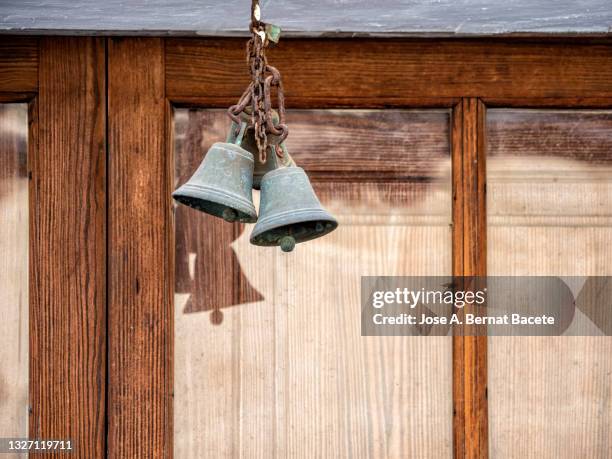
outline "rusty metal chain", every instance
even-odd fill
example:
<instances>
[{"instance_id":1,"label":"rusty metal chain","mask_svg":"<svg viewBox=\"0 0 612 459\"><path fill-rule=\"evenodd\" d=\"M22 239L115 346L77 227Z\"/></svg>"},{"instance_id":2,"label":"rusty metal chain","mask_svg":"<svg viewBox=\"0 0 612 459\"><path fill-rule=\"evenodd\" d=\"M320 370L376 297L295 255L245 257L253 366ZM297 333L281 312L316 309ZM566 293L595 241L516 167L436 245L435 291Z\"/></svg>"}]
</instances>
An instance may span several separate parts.
<instances>
[{"instance_id":1,"label":"rusty metal chain","mask_svg":"<svg viewBox=\"0 0 612 459\"><path fill-rule=\"evenodd\" d=\"M251 89L252 108L251 121L255 131L255 137L257 144L261 161L265 162L267 149L266 116L265 112L264 91L265 84L264 77L265 69L267 65L267 60L265 54L265 46L264 39L258 34L254 30L254 34L247 44L247 57L249 64L252 82Z\"/></svg>"},{"instance_id":2,"label":"rusty metal chain","mask_svg":"<svg viewBox=\"0 0 612 459\"><path fill-rule=\"evenodd\" d=\"M240 114L245 112L246 108L251 104L250 125L254 130L259 155L259 159L262 163L266 163L268 144L268 133L279 137L277 144L279 145L288 136L288 128L285 121L284 92L280 72L274 67L269 65L265 53L267 42L265 24L259 20L259 9L258 0L252 0L251 27L252 36L247 45L247 61L251 77L251 82L242 95L236 105L231 106L228 110L228 115L237 125L241 124ZM274 125L272 105L272 88L276 89L278 105L278 113L279 119L278 124ZM282 148L275 147L276 154L282 157Z\"/></svg>"}]
</instances>

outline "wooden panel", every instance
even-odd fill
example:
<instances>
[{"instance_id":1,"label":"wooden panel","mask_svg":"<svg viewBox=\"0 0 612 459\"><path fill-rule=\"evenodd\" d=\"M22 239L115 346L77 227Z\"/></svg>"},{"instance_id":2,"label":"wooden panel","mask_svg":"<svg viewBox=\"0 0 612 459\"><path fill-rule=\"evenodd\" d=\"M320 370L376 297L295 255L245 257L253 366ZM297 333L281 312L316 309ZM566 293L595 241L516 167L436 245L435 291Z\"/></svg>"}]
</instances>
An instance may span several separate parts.
<instances>
[{"instance_id":1,"label":"wooden panel","mask_svg":"<svg viewBox=\"0 0 612 459\"><path fill-rule=\"evenodd\" d=\"M466 98L454 109L452 137L453 153L453 274L460 276L486 276L485 166L484 145L484 123L485 107L478 99ZM488 458L487 378L487 336L454 336L453 341L453 391L454 413L453 427L454 437L454 453L456 458Z\"/></svg>"},{"instance_id":2,"label":"wooden panel","mask_svg":"<svg viewBox=\"0 0 612 459\"><path fill-rule=\"evenodd\" d=\"M449 113L445 110L290 110L286 121L291 128L287 143L290 153L300 166L304 168L315 181L329 180L370 181L380 179L386 181L395 180L406 181L431 180L435 177L441 161L449 157Z\"/></svg>"},{"instance_id":3,"label":"wooden panel","mask_svg":"<svg viewBox=\"0 0 612 459\"><path fill-rule=\"evenodd\" d=\"M28 429L28 378L29 356L28 333L29 322L28 318L29 304L28 274L29 234L27 230L29 210L28 199L28 171L27 164L28 132L27 104L0 104L0 222L0 328L0 402L2 413L0 417L0 437L27 437Z\"/></svg>"},{"instance_id":4,"label":"wooden panel","mask_svg":"<svg viewBox=\"0 0 612 459\"><path fill-rule=\"evenodd\" d=\"M488 235L489 247L488 270L491 275L536 276L562 276L576 298L578 307L570 329L589 330L589 308L599 309L609 319L609 296L602 303L580 304L590 282L598 280L587 276L612 276L612 110L489 110L487 119ZM538 457L572 458L577 457L608 457L612 442L611 401L612 343L609 337L591 336L563 336L559 337L492 337L489 341L489 388L491 455L499 458ZM593 334L599 331L592 325Z\"/></svg>"},{"instance_id":5,"label":"wooden panel","mask_svg":"<svg viewBox=\"0 0 612 459\"><path fill-rule=\"evenodd\" d=\"M593 108L608 108L612 107L612 98L606 96L604 97L553 97L547 98L531 97L527 98L515 97L494 96L482 98L483 103L490 108L545 108L570 109L582 108L586 109Z\"/></svg>"},{"instance_id":6,"label":"wooden panel","mask_svg":"<svg viewBox=\"0 0 612 459\"><path fill-rule=\"evenodd\" d=\"M448 275L451 270L449 111L443 110L428 112L398 110L388 111L311 111L296 112L289 141L298 161L323 172L324 164L333 172L314 184L320 200L340 221L339 229L326 237L300 245L289 255L276 248L256 247L247 241L254 225L235 226L233 235L228 233L232 226L179 205L176 210L176 251L175 456L183 458L216 457L452 457L451 337L361 337L359 283L361 275ZM229 124L223 111L177 110L175 121L177 181L187 180L212 142L225 137ZM373 181L347 176L342 159L349 147L328 148L346 141L351 145L351 167L381 172ZM357 136L357 125L394 127L393 140L384 139L381 134ZM321 151L321 165L313 159Z\"/></svg>"},{"instance_id":7,"label":"wooden panel","mask_svg":"<svg viewBox=\"0 0 612 459\"><path fill-rule=\"evenodd\" d=\"M102 458L105 454L106 304L106 215L105 184L106 180L105 107L104 95L105 81L104 40L89 38L47 38L41 40L39 96L30 113L30 165L31 169L30 206L31 263L30 268L30 415L29 434L31 438L71 438L81 457Z\"/></svg>"},{"instance_id":8,"label":"wooden panel","mask_svg":"<svg viewBox=\"0 0 612 459\"><path fill-rule=\"evenodd\" d=\"M0 93L5 92L34 92L38 90L38 73L39 69L38 54L38 40L35 38L23 37L0 37Z\"/></svg>"},{"instance_id":9,"label":"wooden panel","mask_svg":"<svg viewBox=\"0 0 612 459\"><path fill-rule=\"evenodd\" d=\"M612 97L612 46L609 41L598 42L580 41L507 41L491 39L486 41L437 39L427 40L360 40L285 40L269 53L270 62L282 72L289 106L305 98L332 103L359 106L375 103L399 104L412 98L452 98L469 96L526 98L539 97ZM229 39L203 39L169 38L166 42L166 87L168 96L174 100L196 96L235 99L241 94L248 80L248 73L244 58L245 40Z\"/></svg>"},{"instance_id":10,"label":"wooden panel","mask_svg":"<svg viewBox=\"0 0 612 459\"><path fill-rule=\"evenodd\" d=\"M493 111L487 122L487 148L491 156L502 159L527 157L525 159L536 157L550 159L560 158L577 161L577 164L597 164L608 165L612 164L612 110L503 110L499 109ZM520 172L514 167L506 173ZM525 174L534 169L525 168Z\"/></svg>"},{"instance_id":11,"label":"wooden panel","mask_svg":"<svg viewBox=\"0 0 612 459\"><path fill-rule=\"evenodd\" d=\"M172 235L170 224L170 191L166 160L166 104L164 96L162 39L131 39L111 38L108 45L109 167L109 245L110 292L109 307L109 355L108 456L115 458L138 457L172 457L172 370L173 332L171 302L172 269L169 246Z\"/></svg>"}]
</instances>

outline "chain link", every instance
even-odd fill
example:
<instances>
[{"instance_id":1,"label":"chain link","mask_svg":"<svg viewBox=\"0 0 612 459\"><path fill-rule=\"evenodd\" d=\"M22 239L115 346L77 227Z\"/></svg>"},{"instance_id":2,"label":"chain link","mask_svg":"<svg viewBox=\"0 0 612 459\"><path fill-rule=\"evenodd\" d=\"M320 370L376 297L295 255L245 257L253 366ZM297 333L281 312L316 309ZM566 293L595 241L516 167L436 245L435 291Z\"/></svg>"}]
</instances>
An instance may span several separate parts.
<instances>
[{"instance_id":1,"label":"chain link","mask_svg":"<svg viewBox=\"0 0 612 459\"><path fill-rule=\"evenodd\" d=\"M258 19L258 0L253 0L252 4L251 25L252 38L248 41L246 56L252 81L240 98L237 104L232 106L228 110L228 115L236 124L241 125L240 114L244 112L249 104L251 104L250 125L254 130L260 162L266 163L268 144L268 133L279 137L278 145L288 136L288 128L285 122L284 94L280 72L268 64L265 52L266 45L265 24ZM279 120L278 124L274 124L271 98L272 88L276 89L277 95ZM282 148L274 148L276 154L282 157Z\"/></svg>"}]
</instances>

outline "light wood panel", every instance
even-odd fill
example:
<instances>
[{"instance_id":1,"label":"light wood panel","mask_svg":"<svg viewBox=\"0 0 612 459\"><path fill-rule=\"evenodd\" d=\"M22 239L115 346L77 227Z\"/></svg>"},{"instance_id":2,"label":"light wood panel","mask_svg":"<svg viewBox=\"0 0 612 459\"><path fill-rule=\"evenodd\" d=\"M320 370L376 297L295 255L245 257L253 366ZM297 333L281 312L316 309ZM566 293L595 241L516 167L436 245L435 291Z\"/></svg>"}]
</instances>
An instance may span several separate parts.
<instances>
[{"instance_id":1,"label":"light wood panel","mask_svg":"<svg viewBox=\"0 0 612 459\"><path fill-rule=\"evenodd\" d=\"M563 276L577 299L588 281L586 276L612 275L612 155L612 111L506 110L490 110L488 121L488 158L489 272L493 275L544 275ZM609 337L596 336L558 337L493 337L489 339L490 411L491 456L496 458L517 457L571 458L576 457L608 458L612 442L611 402L612 386L610 382L612 342ZM575 326L589 324L589 318L578 309L573 319ZM598 305L609 309L608 303Z\"/></svg>"},{"instance_id":2,"label":"light wood panel","mask_svg":"<svg viewBox=\"0 0 612 459\"><path fill-rule=\"evenodd\" d=\"M170 250L171 231L170 183L166 158L166 115L168 108L164 96L162 39L110 38L108 42L109 171L109 353L108 456L115 458L138 457L172 457L172 370L173 332L171 303L172 261Z\"/></svg>"},{"instance_id":3,"label":"light wood panel","mask_svg":"<svg viewBox=\"0 0 612 459\"><path fill-rule=\"evenodd\" d=\"M612 111L603 109L595 110L561 110L557 109L539 110L508 110L496 109L487 122L487 147L491 157L495 157L498 164L500 160L523 157L527 160L534 157L553 159L570 159L578 161L575 165L610 165L612 161ZM562 178L573 171L569 164L562 168L563 174L558 178ZM497 166L493 172L505 173L518 172L513 168L505 171ZM546 168L538 167L538 171L552 175L549 162ZM578 172L582 172L579 167Z\"/></svg>"},{"instance_id":4,"label":"light wood panel","mask_svg":"<svg viewBox=\"0 0 612 459\"><path fill-rule=\"evenodd\" d=\"M104 40L95 38L46 38L40 40L40 92L30 111L29 164L31 173L30 198L30 323L29 327L30 363L30 405L29 438L71 439L80 457L99 458L105 456L106 325L106 147L105 139L106 115L104 96L105 84ZM29 457L39 457L32 452Z\"/></svg>"},{"instance_id":5,"label":"light wood panel","mask_svg":"<svg viewBox=\"0 0 612 459\"><path fill-rule=\"evenodd\" d=\"M449 129L448 124L448 112L444 110L433 111L419 110L291 110L287 116L287 122L291 129L287 144L294 159L306 170L315 181L339 180L358 181L373 181L379 178L383 181L431 181L441 166L441 160L448 158Z\"/></svg>"},{"instance_id":6,"label":"light wood panel","mask_svg":"<svg viewBox=\"0 0 612 459\"><path fill-rule=\"evenodd\" d=\"M0 437L26 437L28 430L28 383L29 351L28 338L29 308L28 269L29 240L28 223L29 208L28 201L28 182L27 154L28 129L27 104L0 104L0 222L0 299L0 413Z\"/></svg>"},{"instance_id":7,"label":"light wood panel","mask_svg":"<svg viewBox=\"0 0 612 459\"><path fill-rule=\"evenodd\" d=\"M339 230L321 239L298 245L292 254L281 253L278 249L253 246L247 241L253 224L236 233L230 247L210 246L203 237L190 230L186 220L198 221L197 212L188 209L182 226L176 225L177 250L185 237L192 240L187 258L195 258L192 266L214 264L224 296L213 295L211 299L233 301L221 306L222 320L216 320L213 305L207 310L185 310L187 304L200 296L195 286L208 278L195 269L176 272L191 276L186 284L177 279L177 285L186 288L175 293L175 456L184 458L215 457L446 457L452 456L451 339L447 337L416 338L404 337L361 337L359 290L360 275L449 275L451 268L449 112L364 112L358 118L354 112L303 112L292 114L299 122L287 144L299 163L324 171L322 164L310 159L330 145L335 134L337 144L347 138L347 126L383 124L397 129L423 148L413 148L398 140L387 142L387 148L375 150L380 137L358 137L352 157L354 167L384 171L373 181L356 180L337 171L340 182L327 179L314 182L323 204L341 220ZM184 111L177 116L176 131L178 177L187 177L182 168L194 168L211 142L222 136L228 124L224 113L203 111L200 117ZM321 160L333 171L341 167L345 152L330 148ZM396 181L396 174L409 178L414 164L427 164L412 180ZM244 296L245 280L261 297L248 301ZM402 158L397 170L388 169L387 158L398 158L403 154L414 161ZM316 137L322 118L328 125L324 134ZM214 252L227 254L225 264ZM230 264L230 251L238 263ZM180 125L198 123L195 129ZM410 130L413 122L423 128Z\"/></svg>"}]
</instances>

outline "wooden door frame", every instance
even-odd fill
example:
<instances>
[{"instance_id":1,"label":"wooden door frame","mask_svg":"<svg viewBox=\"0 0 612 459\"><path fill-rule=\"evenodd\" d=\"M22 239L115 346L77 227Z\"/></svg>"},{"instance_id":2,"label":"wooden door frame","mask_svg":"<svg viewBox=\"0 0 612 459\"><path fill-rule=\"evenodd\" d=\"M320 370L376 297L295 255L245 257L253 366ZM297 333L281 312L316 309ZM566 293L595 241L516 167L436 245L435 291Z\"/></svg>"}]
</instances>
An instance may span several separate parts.
<instances>
[{"instance_id":1,"label":"wooden door frame","mask_svg":"<svg viewBox=\"0 0 612 459\"><path fill-rule=\"evenodd\" d=\"M0 103L28 103L29 240L29 439L70 439L79 457L103 457L105 453L106 351L106 157L105 42L100 38L57 38L1 37L0 42ZM48 456L31 452L29 457Z\"/></svg>"},{"instance_id":2,"label":"wooden door frame","mask_svg":"<svg viewBox=\"0 0 612 459\"><path fill-rule=\"evenodd\" d=\"M172 121L169 103L165 96L163 38L108 38L108 59L109 224L109 322L108 456L112 458L145 457L172 457L173 447L173 239L171 192L169 125Z\"/></svg>"},{"instance_id":3,"label":"wooden door frame","mask_svg":"<svg viewBox=\"0 0 612 459\"><path fill-rule=\"evenodd\" d=\"M30 188L30 353L30 435L48 438L70 437L91 457L172 457L173 428L173 213L170 197L173 181L172 106L226 107L237 100L248 79L244 62L244 39L196 38L54 38L4 37L0 41L0 102L28 102L30 106L29 160L32 177ZM451 149L453 168L453 273L458 274L486 274L486 239L485 112L487 107L562 108L612 108L612 40L605 38L433 39L286 39L268 55L283 74L288 108L447 108L452 110ZM456 457L488 457L486 338L454 337L453 342L453 410L454 453ZM67 164L74 164L80 174L65 174Z\"/></svg>"}]
</instances>

